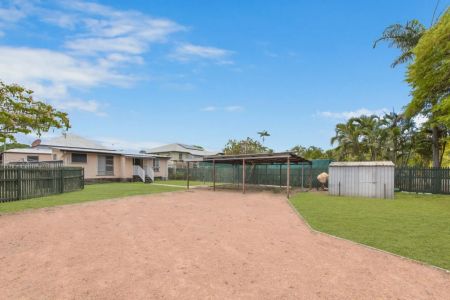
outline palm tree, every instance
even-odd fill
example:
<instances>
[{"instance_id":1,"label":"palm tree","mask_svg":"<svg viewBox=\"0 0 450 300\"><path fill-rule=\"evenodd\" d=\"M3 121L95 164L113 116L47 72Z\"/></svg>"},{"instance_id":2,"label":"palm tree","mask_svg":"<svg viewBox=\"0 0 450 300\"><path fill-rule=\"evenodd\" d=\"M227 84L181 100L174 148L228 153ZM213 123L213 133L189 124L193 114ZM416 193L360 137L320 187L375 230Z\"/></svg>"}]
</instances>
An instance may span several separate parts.
<instances>
[{"instance_id":1,"label":"palm tree","mask_svg":"<svg viewBox=\"0 0 450 300\"><path fill-rule=\"evenodd\" d=\"M337 149L339 156L339 160L344 159L351 159L356 158L359 160L363 160L363 151L361 151L360 138L360 134L358 126L352 121L354 120L350 120L345 123L341 123L337 124L335 130L336 134L331 140L332 145L336 143L338 144Z\"/></svg>"},{"instance_id":2,"label":"palm tree","mask_svg":"<svg viewBox=\"0 0 450 300\"><path fill-rule=\"evenodd\" d=\"M370 154L370 160L377 160L380 155L381 150L383 143L386 138L385 132L380 127L380 118L375 115L367 116L363 115L355 119L354 117L348 121L355 124L358 129L360 143L363 149L368 151L366 152Z\"/></svg>"},{"instance_id":3,"label":"palm tree","mask_svg":"<svg viewBox=\"0 0 450 300\"><path fill-rule=\"evenodd\" d=\"M257 133L260 137L261 138L263 143L264 143L265 139L265 137L269 137L270 135L267 130L265 130L261 131L257 132Z\"/></svg>"},{"instance_id":4,"label":"palm tree","mask_svg":"<svg viewBox=\"0 0 450 300\"><path fill-rule=\"evenodd\" d=\"M388 42L390 47L394 47L400 49L401 53L399 57L392 63L391 67L394 67L400 64L408 62L412 60L414 56L413 51L412 51L417 44L423 34L426 30L425 26L415 19L408 21L405 25L399 24L394 24L387 27L382 34L382 36L374 42L373 47L375 48L379 42Z\"/></svg>"}]
</instances>

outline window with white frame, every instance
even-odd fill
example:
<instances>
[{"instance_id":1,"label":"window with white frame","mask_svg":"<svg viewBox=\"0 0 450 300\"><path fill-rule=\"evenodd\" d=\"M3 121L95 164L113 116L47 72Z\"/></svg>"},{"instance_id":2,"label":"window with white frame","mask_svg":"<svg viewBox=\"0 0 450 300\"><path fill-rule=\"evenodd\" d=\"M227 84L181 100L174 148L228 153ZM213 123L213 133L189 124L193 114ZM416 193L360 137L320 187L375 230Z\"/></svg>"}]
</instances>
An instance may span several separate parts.
<instances>
[{"instance_id":1,"label":"window with white frame","mask_svg":"<svg viewBox=\"0 0 450 300\"><path fill-rule=\"evenodd\" d=\"M39 156L35 155L28 155L27 158L27 162L39 162Z\"/></svg>"},{"instance_id":2,"label":"window with white frame","mask_svg":"<svg viewBox=\"0 0 450 300\"><path fill-rule=\"evenodd\" d=\"M160 161L159 158L155 158L154 160L153 158L153 168L154 172L159 172L160 165Z\"/></svg>"},{"instance_id":3,"label":"window with white frame","mask_svg":"<svg viewBox=\"0 0 450 300\"><path fill-rule=\"evenodd\" d=\"M114 157L110 155L98 155L98 175L101 176L113 176L114 174Z\"/></svg>"}]
</instances>

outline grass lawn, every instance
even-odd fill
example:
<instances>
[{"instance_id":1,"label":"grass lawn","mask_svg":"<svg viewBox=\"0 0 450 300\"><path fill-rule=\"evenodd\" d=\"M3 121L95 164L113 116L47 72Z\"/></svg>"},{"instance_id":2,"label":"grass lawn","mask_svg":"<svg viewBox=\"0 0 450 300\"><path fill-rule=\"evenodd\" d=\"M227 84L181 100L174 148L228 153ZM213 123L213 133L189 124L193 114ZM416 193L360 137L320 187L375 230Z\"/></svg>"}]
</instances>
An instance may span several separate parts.
<instances>
[{"instance_id":1,"label":"grass lawn","mask_svg":"<svg viewBox=\"0 0 450 300\"><path fill-rule=\"evenodd\" d=\"M164 184L181 186L186 187L187 185L187 181L185 180L157 180L156 179L155 184ZM190 181L190 186L210 185L212 185L212 182L194 181Z\"/></svg>"},{"instance_id":2,"label":"grass lawn","mask_svg":"<svg viewBox=\"0 0 450 300\"><path fill-rule=\"evenodd\" d=\"M109 183L86 185L84 190L55 195L44 197L10 202L0 203L0 214L3 213L15 212L35 208L49 207L67 204L76 203L106 199L116 198L135 195L159 193L161 192L180 191L182 188L140 183Z\"/></svg>"},{"instance_id":3,"label":"grass lawn","mask_svg":"<svg viewBox=\"0 0 450 300\"><path fill-rule=\"evenodd\" d=\"M302 193L294 196L290 201L312 227L317 230L418 260L450 270L450 196L438 195L421 195L401 193L396 193L394 200L341 197L335 197L319 193Z\"/></svg>"}]
</instances>

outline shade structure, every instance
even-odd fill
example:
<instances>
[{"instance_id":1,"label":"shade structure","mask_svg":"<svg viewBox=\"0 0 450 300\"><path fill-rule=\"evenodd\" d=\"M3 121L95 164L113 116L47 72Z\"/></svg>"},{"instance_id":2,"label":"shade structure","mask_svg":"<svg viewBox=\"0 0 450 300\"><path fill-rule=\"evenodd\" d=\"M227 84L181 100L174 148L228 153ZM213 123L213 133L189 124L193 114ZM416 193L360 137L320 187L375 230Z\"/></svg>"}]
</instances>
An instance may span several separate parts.
<instances>
[{"instance_id":1,"label":"shade structure","mask_svg":"<svg viewBox=\"0 0 450 300\"><path fill-rule=\"evenodd\" d=\"M263 153L249 154L227 155L219 155L207 156L202 159L201 162L212 164L213 189L215 190L216 184L216 164L242 165L242 192L246 193L246 170L245 166L263 164L279 164L281 173L281 165L286 165L286 191L288 198L290 195L290 168L291 164L303 164L308 165L311 169L312 162L291 152L278 152L276 153ZM189 175L188 177L188 183L189 181Z\"/></svg>"}]
</instances>

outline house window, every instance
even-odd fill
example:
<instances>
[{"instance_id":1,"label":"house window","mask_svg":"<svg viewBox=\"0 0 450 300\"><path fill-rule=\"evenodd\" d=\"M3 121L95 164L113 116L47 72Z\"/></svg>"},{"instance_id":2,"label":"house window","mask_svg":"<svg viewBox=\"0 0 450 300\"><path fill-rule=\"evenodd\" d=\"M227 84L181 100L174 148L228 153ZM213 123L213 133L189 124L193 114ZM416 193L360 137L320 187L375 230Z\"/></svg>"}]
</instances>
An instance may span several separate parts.
<instances>
[{"instance_id":1,"label":"house window","mask_svg":"<svg viewBox=\"0 0 450 300\"><path fill-rule=\"evenodd\" d=\"M53 154L53 160L57 160L57 155L55 154Z\"/></svg>"},{"instance_id":2,"label":"house window","mask_svg":"<svg viewBox=\"0 0 450 300\"><path fill-rule=\"evenodd\" d=\"M179 159L180 161L183 160L183 154L181 153L179 153Z\"/></svg>"},{"instance_id":3,"label":"house window","mask_svg":"<svg viewBox=\"0 0 450 300\"><path fill-rule=\"evenodd\" d=\"M110 155L99 155L98 158L98 175L101 176L113 176L114 174L114 157Z\"/></svg>"},{"instance_id":4,"label":"house window","mask_svg":"<svg viewBox=\"0 0 450 300\"><path fill-rule=\"evenodd\" d=\"M153 161L153 168L154 172L159 172L160 164L160 162L158 158L155 158Z\"/></svg>"},{"instance_id":5,"label":"house window","mask_svg":"<svg viewBox=\"0 0 450 300\"><path fill-rule=\"evenodd\" d=\"M71 162L74 163L87 163L87 154L83 153L72 153L71 156Z\"/></svg>"},{"instance_id":6,"label":"house window","mask_svg":"<svg viewBox=\"0 0 450 300\"><path fill-rule=\"evenodd\" d=\"M29 155L27 157L27 162L39 162L39 156L35 156Z\"/></svg>"}]
</instances>

